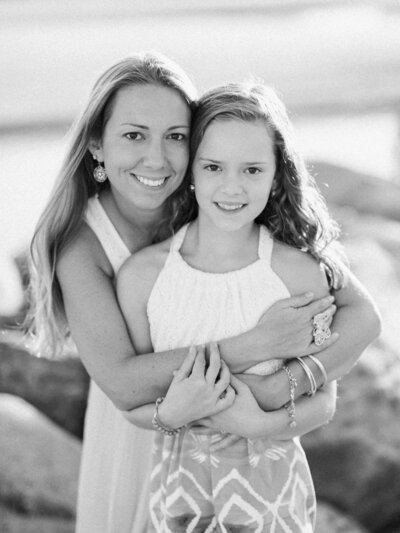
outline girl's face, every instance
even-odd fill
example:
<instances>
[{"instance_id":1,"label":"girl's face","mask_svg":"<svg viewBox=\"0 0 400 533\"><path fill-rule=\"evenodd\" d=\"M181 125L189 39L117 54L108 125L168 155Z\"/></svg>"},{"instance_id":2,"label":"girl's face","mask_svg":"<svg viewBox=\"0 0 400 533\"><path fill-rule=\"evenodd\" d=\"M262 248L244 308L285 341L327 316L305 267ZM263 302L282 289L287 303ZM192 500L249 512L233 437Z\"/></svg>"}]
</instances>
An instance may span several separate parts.
<instances>
[{"instance_id":1,"label":"girl's face","mask_svg":"<svg viewBox=\"0 0 400 533\"><path fill-rule=\"evenodd\" d=\"M93 151L104 164L114 197L118 201L128 202L141 209L159 209L168 197L175 191L182 181L188 165L188 143L191 112L186 102L177 91L163 86L146 84L129 86L118 91L112 104L111 115L105 126L98 148Z\"/></svg>"},{"instance_id":2,"label":"girl's face","mask_svg":"<svg viewBox=\"0 0 400 533\"><path fill-rule=\"evenodd\" d=\"M261 121L248 122L232 119L213 121L208 127L196 153L192 169L194 180L196 197L199 205L199 217L204 217L213 223L218 228L230 231L239 229L247 225L251 225L255 219L264 209L268 200L276 169L273 138L267 126Z\"/></svg>"}]
</instances>

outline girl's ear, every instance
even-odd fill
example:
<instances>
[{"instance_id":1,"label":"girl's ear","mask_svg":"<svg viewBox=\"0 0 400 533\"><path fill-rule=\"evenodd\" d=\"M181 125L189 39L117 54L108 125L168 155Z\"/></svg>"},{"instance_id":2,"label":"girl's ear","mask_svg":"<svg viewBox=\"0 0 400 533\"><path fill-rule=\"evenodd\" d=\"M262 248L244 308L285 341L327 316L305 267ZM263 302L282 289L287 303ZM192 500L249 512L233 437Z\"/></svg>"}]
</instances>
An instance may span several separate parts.
<instances>
[{"instance_id":1,"label":"girl's ear","mask_svg":"<svg viewBox=\"0 0 400 533\"><path fill-rule=\"evenodd\" d=\"M88 148L94 158L95 159L100 162L104 162L104 159L102 145L100 140L91 139L89 142Z\"/></svg>"}]
</instances>

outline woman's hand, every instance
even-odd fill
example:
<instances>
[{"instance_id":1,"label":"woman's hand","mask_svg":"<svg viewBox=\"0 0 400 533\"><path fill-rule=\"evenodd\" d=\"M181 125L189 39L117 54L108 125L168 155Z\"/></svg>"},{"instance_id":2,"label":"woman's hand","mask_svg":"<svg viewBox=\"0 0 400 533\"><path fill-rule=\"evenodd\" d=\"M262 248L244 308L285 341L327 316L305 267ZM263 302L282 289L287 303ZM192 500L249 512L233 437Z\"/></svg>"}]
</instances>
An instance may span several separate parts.
<instances>
[{"instance_id":1,"label":"woman's hand","mask_svg":"<svg viewBox=\"0 0 400 533\"><path fill-rule=\"evenodd\" d=\"M213 415L229 407L234 401L235 393L230 384L231 375L227 365L221 358L217 344L211 343L209 349L209 362L206 369L205 347L191 347L187 356L181 366L176 372L164 400L159 407L159 419L166 427L177 428L199 419Z\"/></svg>"},{"instance_id":2,"label":"woman's hand","mask_svg":"<svg viewBox=\"0 0 400 533\"><path fill-rule=\"evenodd\" d=\"M257 327L263 338L266 345L266 358L290 358L303 356L309 354L315 354L333 344L339 337L338 333L334 333L322 345L318 346L313 342L313 318L320 313L326 313L326 324L330 327L336 307L333 303L334 297L328 296L312 302L313 296L310 292L305 294L281 300L272 305L262 316Z\"/></svg>"},{"instance_id":3,"label":"woman's hand","mask_svg":"<svg viewBox=\"0 0 400 533\"><path fill-rule=\"evenodd\" d=\"M235 392L234 401L230 407L220 412L199 421L199 425L209 428L215 431L233 434L248 438L253 438L256 431L259 432L259 427L263 422L264 414L254 397L249 387L233 375L231 377L231 384Z\"/></svg>"}]
</instances>

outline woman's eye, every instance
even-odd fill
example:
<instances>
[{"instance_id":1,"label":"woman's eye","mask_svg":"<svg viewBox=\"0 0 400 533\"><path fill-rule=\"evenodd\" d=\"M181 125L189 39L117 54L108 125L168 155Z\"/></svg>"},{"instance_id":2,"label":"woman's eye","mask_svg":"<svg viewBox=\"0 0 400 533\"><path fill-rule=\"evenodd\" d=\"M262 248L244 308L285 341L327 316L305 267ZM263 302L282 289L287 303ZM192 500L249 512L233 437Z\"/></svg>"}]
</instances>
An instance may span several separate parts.
<instances>
[{"instance_id":1,"label":"woman's eye","mask_svg":"<svg viewBox=\"0 0 400 533\"><path fill-rule=\"evenodd\" d=\"M210 164L205 167L205 169L211 172L215 172L219 170L219 166L215 164Z\"/></svg>"},{"instance_id":2,"label":"woman's eye","mask_svg":"<svg viewBox=\"0 0 400 533\"><path fill-rule=\"evenodd\" d=\"M127 139L136 141L138 140L142 140L144 139L144 135L140 132L130 132L126 134L125 135L125 136Z\"/></svg>"},{"instance_id":3,"label":"woman's eye","mask_svg":"<svg viewBox=\"0 0 400 533\"><path fill-rule=\"evenodd\" d=\"M261 172L261 169L260 169L256 167L249 167L247 170L248 173L252 175L253 175L257 174Z\"/></svg>"},{"instance_id":4,"label":"woman's eye","mask_svg":"<svg viewBox=\"0 0 400 533\"><path fill-rule=\"evenodd\" d=\"M186 135L185 135L181 133L173 133L169 135L169 138L175 141L182 141L186 139Z\"/></svg>"}]
</instances>

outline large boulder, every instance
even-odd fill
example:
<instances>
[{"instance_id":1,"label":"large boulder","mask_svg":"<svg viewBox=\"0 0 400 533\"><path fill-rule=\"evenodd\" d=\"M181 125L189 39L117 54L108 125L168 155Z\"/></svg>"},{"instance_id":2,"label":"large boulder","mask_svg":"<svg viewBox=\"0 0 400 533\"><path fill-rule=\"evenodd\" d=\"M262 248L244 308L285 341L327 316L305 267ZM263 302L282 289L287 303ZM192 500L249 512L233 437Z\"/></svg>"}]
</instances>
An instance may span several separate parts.
<instances>
[{"instance_id":1,"label":"large boulder","mask_svg":"<svg viewBox=\"0 0 400 533\"><path fill-rule=\"evenodd\" d=\"M367 530L346 514L336 509L332 506L319 500L317 510L317 518L315 530L315 533L367 533Z\"/></svg>"},{"instance_id":2,"label":"large boulder","mask_svg":"<svg viewBox=\"0 0 400 533\"><path fill-rule=\"evenodd\" d=\"M338 393L339 397L337 412L334 419L330 424L303 437L302 442L305 448L314 480L318 498L330 503L354 517L371 532L398 533L400 526L400 437L398 422L400 418L400 358L375 346L367 350L356 367L340 381Z\"/></svg>"},{"instance_id":3,"label":"large boulder","mask_svg":"<svg viewBox=\"0 0 400 533\"><path fill-rule=\"evenodd\" d=\"M0 513L0 531L18 532L23 531L51 531L49 524L60 522L60 528L54 527L53 531L70 531L74 521L81 446L80 441L53 423L36 409L20 398L6 394L0 394L0 506L3 512ZM30 528L35 520L49 523L46 527L37 526L36 530Z\"/></svg>"},{"instance_id":4,"label":"large boulder","mask_svg":"<svg viewBox=\"0 0 400 533\"><path fill-rule=\"evenodd\" d=\"M393 182L377 178L373 176L354 171L344 167L320 161L316 161L312 165L311 171L315 178L322 193L329 204L333 204L341 206L351 206L360 213L365 213L378 215L400 221L400 186Z\"/></svg>"},{"instance_id":5,"label":"large boulder","mask_svg":"<svg viewBox=\"0 0 400 533\"><path fill-rule=\"evenodd\" d=\"M83 366L78 358L71 358L55 361L34 357L27 350L5 343L0 343L0 393L8 393L21 397L44 413L55 422L76 436L82 437L84 415L86 406L89 378Z\"/></svg>"}]
</instances>

